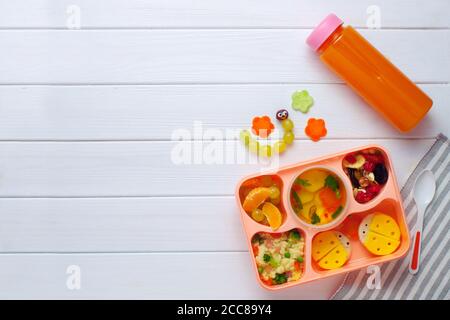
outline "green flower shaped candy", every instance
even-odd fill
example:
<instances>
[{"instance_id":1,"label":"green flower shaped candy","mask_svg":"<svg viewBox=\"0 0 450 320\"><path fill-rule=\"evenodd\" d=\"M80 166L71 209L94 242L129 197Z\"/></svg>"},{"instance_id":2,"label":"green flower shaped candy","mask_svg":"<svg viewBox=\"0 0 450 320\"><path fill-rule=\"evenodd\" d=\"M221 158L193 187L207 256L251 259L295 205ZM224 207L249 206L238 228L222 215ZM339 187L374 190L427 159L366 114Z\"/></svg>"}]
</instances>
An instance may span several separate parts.
<instances>
[{"instance_id":1,"label":"green flower shaped candy","mask_svg":"<svg viewBox=\"0 0 450 320\"><path fill-rule=\"evenodd\" d=\"M312 106L314 102L313 98L310 96L307 90L303 90L301 91L295 91L292 95L292 108L297 111L301 111L303 113L307 113Z\"/></svg>"}]
</instances>

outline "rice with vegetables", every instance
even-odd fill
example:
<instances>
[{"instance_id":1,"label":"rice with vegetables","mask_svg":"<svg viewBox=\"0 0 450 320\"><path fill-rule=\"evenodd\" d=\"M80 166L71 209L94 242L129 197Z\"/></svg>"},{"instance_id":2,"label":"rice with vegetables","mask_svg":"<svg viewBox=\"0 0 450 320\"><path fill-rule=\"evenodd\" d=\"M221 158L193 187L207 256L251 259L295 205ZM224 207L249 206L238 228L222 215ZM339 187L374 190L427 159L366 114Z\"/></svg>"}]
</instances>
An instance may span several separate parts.
<instances>
[{"instance_id":1,"label":"rice with vegetables","mask_svg":"<svg viewBox=\"0 0 450 320\"><path fill-rule=\"evenodd\" d=\"M292 230L291 231L277 234L261 233L255 235L252 240L252 247L258 269L259 276L264 283L268 285L277 285L293 281L299 280L302 276L304 260L304 239L298 230Z\"/></svg>"}]
</instances>

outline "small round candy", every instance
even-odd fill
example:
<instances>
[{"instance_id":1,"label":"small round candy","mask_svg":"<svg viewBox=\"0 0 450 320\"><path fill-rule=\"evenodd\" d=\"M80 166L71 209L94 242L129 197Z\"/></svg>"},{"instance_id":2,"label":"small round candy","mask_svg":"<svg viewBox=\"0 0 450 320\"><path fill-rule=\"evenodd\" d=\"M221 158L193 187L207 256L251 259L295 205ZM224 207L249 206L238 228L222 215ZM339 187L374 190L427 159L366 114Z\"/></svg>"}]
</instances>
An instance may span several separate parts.
<instances>
[{"instance_id":1,"label":"small round candy","mask_svg":"<svg viewBox=\"0 0 450 320\"><path fill-rule=\"evenodd\" d=\"M293 133L291 132L293 131L289 131L285 133L283 137L284 142L289 145L290 143L291 145L295 138L295 137Z\"/></svg>"},{"instance_id":2,"label":"small round candy","mask_svg":"<svg viewBox=\"0 0 450 320\"><path fill-rule=\"evenodd\" d=\"M276 114L276 118L281 121L282 120L284 120L288 118L289 114L287 110L285 109L281 109L279 110L278 110Z\"/></svg>"},{"instance_id":3,"label":"small round candy","mask_svg":"<svg viewBox=\"0 0 450 320\"><path fill-rule=\"evenodd\" d=\"M283 128L286 132L288 131L292 131L294 127L294 125L292 121L293 120L287 119L286 119L281 122Z\"/></svg>"}]
</instances>

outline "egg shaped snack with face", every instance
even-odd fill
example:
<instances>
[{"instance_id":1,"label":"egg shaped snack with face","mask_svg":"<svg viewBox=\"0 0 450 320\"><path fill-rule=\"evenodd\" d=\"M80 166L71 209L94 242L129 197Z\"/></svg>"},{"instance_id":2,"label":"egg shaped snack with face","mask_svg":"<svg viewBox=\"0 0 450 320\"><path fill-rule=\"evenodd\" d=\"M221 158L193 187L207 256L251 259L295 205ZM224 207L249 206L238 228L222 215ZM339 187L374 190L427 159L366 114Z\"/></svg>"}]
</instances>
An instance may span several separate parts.
<instances>
[{"instance_id":1,"label":"egg shaped snack with face","mask_svg":"<svg viewBox=\"0 0 450 320\"><path fill-rule=\"evenodd\" d=\"M282 109L277 111L276 116L277 120L281 120L280 121L287 119L289 116L289 114L287 110L286 109Z\"/></svg>"},{"instance_id":2,"label":"egg shaped snack with face","mask_svg":"<svg viewBox=\"0 0 450 320\"><path fill-rule=\"evenodd\" d=\"M321 268L326 270L337 269L341 267L349 260L351 253L351 246L349 238L340 232L331 230L331 231L322 232L315 236L312 242L312 258Z\"/></svg>"},{"instance_id":3,"label":"egg shaped snack with face","mask_svg":"<svg viewBox=\"0 0 450 320\"><path fill-rule=\"evenodd\" d=\"M390 216L380 212L375 212L377 213L370 214L363 219L359 227L358 232L359 238L361 242L368 251L375 255L379 255L379 256L391 254L398 248L400 244L401 234L400 229L396 221Z\"/></svg>"}]
</instances>

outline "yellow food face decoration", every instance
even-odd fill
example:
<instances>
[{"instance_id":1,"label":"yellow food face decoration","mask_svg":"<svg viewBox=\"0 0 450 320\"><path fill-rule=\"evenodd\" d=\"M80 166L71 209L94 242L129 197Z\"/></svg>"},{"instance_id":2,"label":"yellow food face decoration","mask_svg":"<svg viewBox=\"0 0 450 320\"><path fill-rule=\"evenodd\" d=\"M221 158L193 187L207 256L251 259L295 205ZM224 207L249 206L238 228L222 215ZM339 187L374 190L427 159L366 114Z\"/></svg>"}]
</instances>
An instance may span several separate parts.
<instances>
[{"instance_id":1,"label":"yellow food face decoration","mask_svg":"<svg viewBox=\"0 0 450 320\"><path fill-rule=\"evenodd\" d=\"M321 268L329 270L333 269L337 269L341 267L349 260L351 252L351 247L349 239L343 233L336 231L326 231L315 236L312 242L312 258Z\"/></svg>"},{"instance_id":2,"label":"yellow food face decoration","mask_svg":"<svg viewBox=\"0 0 450 320\"><path fill-rule=\"evenodd\" d=\"M387 255L392 253L399 247L400 243L401 233L397 222L390 216L380 212L378 212L369 215L363 219L359 227L358 234L359 232L359 238L361 242L370 253L377 255Z\"/></svg>"}]
</instances>

